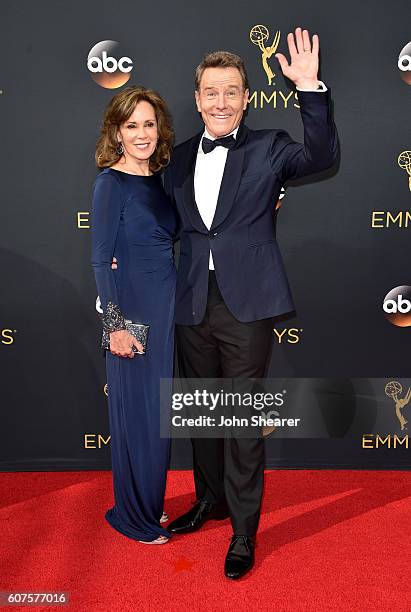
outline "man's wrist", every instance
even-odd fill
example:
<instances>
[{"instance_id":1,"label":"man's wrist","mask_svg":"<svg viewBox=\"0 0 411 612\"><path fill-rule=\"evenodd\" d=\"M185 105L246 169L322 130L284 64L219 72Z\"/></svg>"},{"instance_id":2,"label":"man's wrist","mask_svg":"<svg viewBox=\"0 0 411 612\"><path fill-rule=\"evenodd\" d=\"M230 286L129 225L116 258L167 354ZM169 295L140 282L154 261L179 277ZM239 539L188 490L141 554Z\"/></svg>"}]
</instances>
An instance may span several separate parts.
<instances>
[{"instance_id":1,"label":"man's wrist","mask_svg":"<svg viewBox=\"0 0 411 612\"><path fill-rule=\"evenodd\" d=\"M311 87L306 86L306 83L304 87L302 87L299 82L299 84L300 85L296 86L297 91L301 91L314 92L312 91L319 92L323 92L327 91L327 87L323 81L316 81L315 85Z\"/></svg>"},{"instance_id":2,"label":"man's wrist","mask_svg":"<svg viewBox=\"0 0 411 612\"><path fill-rule=\"evenodd\" d=\"M320 86L320 81L317 79L302 79L297 82L295 82L295 85L297 89L306 90L315 90L319 88Z\"/></svg>"}]
</instances>

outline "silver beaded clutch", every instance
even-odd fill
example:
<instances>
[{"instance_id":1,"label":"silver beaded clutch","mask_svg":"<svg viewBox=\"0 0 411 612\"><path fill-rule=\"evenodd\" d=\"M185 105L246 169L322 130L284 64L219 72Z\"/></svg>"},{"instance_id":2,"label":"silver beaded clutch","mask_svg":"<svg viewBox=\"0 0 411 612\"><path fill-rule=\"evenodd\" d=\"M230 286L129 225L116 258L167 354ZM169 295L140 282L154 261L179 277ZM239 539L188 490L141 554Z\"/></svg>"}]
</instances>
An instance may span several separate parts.
<instances>
[{"instance_id":1,"label":"silver beaded clutch","mask_svg":"<svg viewBox=\"0 0 411 612\"><path fill-rule=\"evenodd\" d=\"M123 316L118 306L109 301L107 305L107 308L102 320L103 322L103 328L101 348L106 350L110 350L110 333L114 331L127 330L132 335L143 345L144 351L142 352L138 351L134 344L132 347L132 352L139 354L145 354L146 351L149 325L134 323L130 320L126 320Z\"/></svg>"},{"instance_id":2,"label":"silver beaded clutch","mask_svg":"<svg viewBox=\"0 0 411 612\"><path fill-rule=\"evenodd\" d=\"M145 354L146 350L149 327L148 325L133 323L129 320L125 320L125 329L132 335L142 344L144 348L143 352L138 351L134 344L132 347L132 351L138 354ZM105 329L103 329L102 340L102 348L110 351L110 341L109 332Z\"/></svg>"}]
</instances>

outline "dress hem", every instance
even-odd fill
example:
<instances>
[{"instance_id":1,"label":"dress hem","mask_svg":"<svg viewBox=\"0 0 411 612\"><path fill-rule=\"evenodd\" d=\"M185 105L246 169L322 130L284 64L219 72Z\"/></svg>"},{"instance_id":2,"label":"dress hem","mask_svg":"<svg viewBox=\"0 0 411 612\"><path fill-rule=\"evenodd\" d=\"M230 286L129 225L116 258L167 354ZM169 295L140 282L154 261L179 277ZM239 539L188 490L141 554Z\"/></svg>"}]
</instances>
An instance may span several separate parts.
<instances>
[{"instance_id":1,"label":"dress hem","mask_svg":"<svg viewBox=\"0 0 411 612\"><path fill-rule=\"evenodd\" d=\"M148 534L143 532L136 532L132 533L131 531L124 528L119 525L116 519L114 519L112 513L112 508L106 512L105 517L106 521L110 524L110 526L123 535L129 538L137 541L141 541L148 542L156 539L160 536L164 536L168 538L172 537L170 533L164 529L160 528L158 532L152 532L152 534ZM139 533L142 535L137 535Z\"/></svg>"}]
</instances>

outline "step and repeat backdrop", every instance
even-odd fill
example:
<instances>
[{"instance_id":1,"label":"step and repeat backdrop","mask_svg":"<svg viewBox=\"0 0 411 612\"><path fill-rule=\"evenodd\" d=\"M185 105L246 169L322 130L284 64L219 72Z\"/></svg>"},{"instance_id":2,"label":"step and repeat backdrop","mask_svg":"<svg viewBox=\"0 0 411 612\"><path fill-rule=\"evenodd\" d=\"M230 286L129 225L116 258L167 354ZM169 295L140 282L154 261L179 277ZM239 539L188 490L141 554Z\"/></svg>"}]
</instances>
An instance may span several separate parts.
<instances>
[{"instance_id":1,"label":"step and repeat backdrop","mask_svg":"<svg viewBox=\"0 0 411 612\"><path fill-rule=\"evenodd\" d=\"M411 271L410 264L411 200L411 6L408 0L395 0L387 11L384 0L275 3L266 0L219 2L159 0L155 3L132 1L2 0L0 7L1 48L0 99L1 133L1 300L0 323L1 396L0 423L1 429L0 470L110 469L110 441L104 356L99 348L100 330L99 303L90 261L90 207L92 186L97 173L93 156L104 109L113 94L133 83L159 90L172 111L177 144L199 131L202 125L194 103L194 70L206 52L223 49L243 56L252 82L246 122L252 129L285 128L297 141L303 138L297 90L283 77L274 52L288 53L286 35L299 25L320 36L321 78L331 90L342 155L338 167L300 182L284 185L279 202L273 202L278 237L298 311L278 320L272 333L273 351L270 373L284 399L280 416L301 416L303 428L267 432L266 442L267 467L309 467L408 468L411 449L408 436L411 413ZM172 467L182 468L191 466L191 445L187 439L173 440Z\"/></svg>"}]
</instances>

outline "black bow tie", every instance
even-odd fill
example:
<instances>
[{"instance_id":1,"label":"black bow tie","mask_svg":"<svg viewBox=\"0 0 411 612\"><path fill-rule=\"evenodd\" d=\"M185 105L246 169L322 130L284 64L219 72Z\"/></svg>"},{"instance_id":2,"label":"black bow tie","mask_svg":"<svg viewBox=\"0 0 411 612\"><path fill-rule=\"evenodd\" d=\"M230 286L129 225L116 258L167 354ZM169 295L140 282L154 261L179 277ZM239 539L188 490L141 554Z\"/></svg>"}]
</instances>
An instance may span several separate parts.
<instances>
[{"instance_id":1,"label":"black bow tie","mask_svg":"<svg viewBox=\"0 0 411 612\"><path fill-rule=\"evenodd\" d=\"M225 137L214 139L216 140L211 140L204 136L202 140L202 148L204 153L206 154L214 150L218 146L222 146L227 148L230 150L235 147L236 141L233 135L230 135Z\"/></svg>"}]
</instances>

